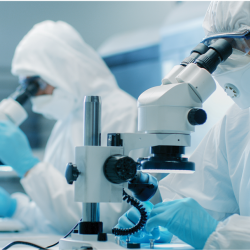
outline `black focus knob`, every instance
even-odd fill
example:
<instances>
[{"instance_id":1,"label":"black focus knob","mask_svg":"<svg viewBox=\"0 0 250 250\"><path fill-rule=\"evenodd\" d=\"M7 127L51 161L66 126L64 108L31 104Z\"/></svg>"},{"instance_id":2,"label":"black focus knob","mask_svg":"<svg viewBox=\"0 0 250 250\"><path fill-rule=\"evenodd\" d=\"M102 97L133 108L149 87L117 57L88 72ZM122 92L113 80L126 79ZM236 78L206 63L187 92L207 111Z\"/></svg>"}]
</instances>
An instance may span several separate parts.
<instances>
[{"instance_id":1,"label":"black focus knob","mask_svg":"<svg viewBox=\"0 0 250 250\"><path fill-rule=\"evenodd\" d=\"M110 182L118 184L125 182L131 179L136 175L137 167L137 163L131 158L127 156L119 155L113 155L106 160L104 164L104 173L106 177Z\"/></svg>"},{"instance_id":2,"label":"black focus knob","mask_svg":"<svg viewBox=\"0 0 250 250\"><path fill-rule=\"evenodd\" d=\"M65 176L68 184L73 184L74 181L76 181L80 173L77 168L76 165L71 164L73 163L68 163L66 169Z\"/></svg>"},{"instance_id":3,"label":"black focus knob","mask_svg":"<svg viewBox=\"0 0 250 250\"><path fill-rule=\"evenodd\" d=\"M207 115L205 111L202 109L197 109L193 108L195 109L191 109L188 114L188 120L191 125L200 125L205 123L207 119Z\"/></svg>"}]
</instances>

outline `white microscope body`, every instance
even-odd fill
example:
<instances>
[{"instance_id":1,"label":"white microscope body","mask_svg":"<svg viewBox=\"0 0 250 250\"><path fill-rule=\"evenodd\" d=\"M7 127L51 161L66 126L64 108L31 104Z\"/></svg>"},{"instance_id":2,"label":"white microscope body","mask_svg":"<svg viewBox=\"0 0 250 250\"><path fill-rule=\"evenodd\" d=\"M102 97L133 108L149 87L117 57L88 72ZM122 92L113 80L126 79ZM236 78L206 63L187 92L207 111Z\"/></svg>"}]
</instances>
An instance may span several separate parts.
<instances>
[{"instance_id":1,"label":"white microscope body","mask_svg":"<svg viewBox=\"0 0 250 250\"><path fill-rule=\"evenodd\" d=\"M24 122L27 119L28 115L26 111L18 102L11 98L6 98L8 99L3 99L0 103L0 120L8 120L12 122L17 126L18 126Z\"/></svg>"},{"instance_id":2,"label":"white microscope body","mask_svg":"<svg viewBox=\"0 0 250 250\"><path fill-rule=\"evenodd\" d=\"M138 131L153 134L165 133L190 135L190 133L195 131L195 126L191 124L188 119L188 113L195 108L201 108L203 102L216 90L216 85L210 73L206 70L197 66L198 65L192 63L185 67L180 65L174 67L170 73L162 80L162 85L148 89L139 96L138 101ZM177 143L176 145L181 145Z\"/></svg>"},{"instance_id":3,"label":"white microscope body","mask_svg":"<svg viewBox=\"0 0 250 250\"><path fill-rule=\"evenodd\" d=\"M122 196L123 188L127 186L126 182L120 182L114 177L107 177L105 168L107 164L107 159L115 155L128 156L129 152L134 149L163 146L176 147L183 147L190 146L191 140L190 134L195 131L195 125L204 123L205 121L200 122L196 115L202 109L202 103L216 90L216 85L209 71L195 63L189 63L186 67L181 65L175 66L167 76L162 81L162 85L148 89L139 96L138 101L138 133L134 133L108 134L108 146L92 145L84 143L84 146L77 147L75 151L75 164L73 178L75 190L75 201L79 202L83 202L83 221L87 221L98 222L99 218L97 210L91 212L90 204L102 202L122 202ZM94 249L125 249L116 244L114 235L108 235L107 241L97 241L97 234L80 233L76 234L71 234L71 238L61 239L59 244L60 250L85 248ZM141 167L141 171L148 172L165 173L182 172L182 169L169 168L151 169ZM190 169L185 172L193 172L194 169ZM223 60L221 59L215 68Z\"/></svg>"},{"instance_id":4,"label":"white microscope body","mask_svg":"<svg viewBox=\"0 0 250 250\"><path fill-rule=\"evenodd\" d=\"M35 96L39 89L39 82L36 80L40 77L28 77L30 78L25 78L24 81L23 85L18 86L18 87L15 92L8 97L9 98L3 99L0 103L0 120L8 120L12 122L17 126L21 125L21 124L27 119L28 115L25 109L24 109L22 105L24 105L31 96Z\"/></svg>"}]
</instances>

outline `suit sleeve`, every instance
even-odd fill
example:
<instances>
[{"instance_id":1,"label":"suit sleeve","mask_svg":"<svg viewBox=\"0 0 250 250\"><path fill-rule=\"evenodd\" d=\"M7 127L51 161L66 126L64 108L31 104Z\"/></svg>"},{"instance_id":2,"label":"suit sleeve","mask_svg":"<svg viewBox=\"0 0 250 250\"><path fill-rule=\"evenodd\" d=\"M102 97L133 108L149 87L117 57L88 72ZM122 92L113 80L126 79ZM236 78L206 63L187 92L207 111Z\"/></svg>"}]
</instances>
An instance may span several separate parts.
<instances>
[{"instance_id":1,"label":"suit sleeve","mask_svg":"<svg viewBox=\"0 0 250 250\"><path fill-rule=\"evenodd\" d=\"M224 221L219 223L215 231L211 234L206 243L204 247L204 249L249 249L250 247L250 217L242 216L236 214L229 217Z\"/></svg>"}]
</instances>

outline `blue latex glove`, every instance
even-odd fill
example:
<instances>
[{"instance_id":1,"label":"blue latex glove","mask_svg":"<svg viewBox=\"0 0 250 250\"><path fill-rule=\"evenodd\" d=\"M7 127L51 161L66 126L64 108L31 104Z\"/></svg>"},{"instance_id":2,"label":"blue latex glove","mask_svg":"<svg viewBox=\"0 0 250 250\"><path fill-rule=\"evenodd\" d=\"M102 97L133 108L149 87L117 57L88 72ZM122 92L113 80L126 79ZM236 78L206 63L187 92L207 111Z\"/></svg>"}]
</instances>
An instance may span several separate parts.
<instances>
[{"instance_id":1,"label":"blue latex glove","mask_svg":"<svg viewBox=\"0 0 250 250\"><path fill-rule=\"evenodd\" d=\"M160 203L154 206L146 225L145 229L149 232L158 226L161 226L168 229L171 233L175 235L183 241L189 244L197 249L202 249L204 246L208 238L215 230L217 226L218 221L208 214L203 207L198 204L194 199L190 198L185 198L183 199Z\"/></svg>"},{"instance_id":2,"label":"blue latex glove","mask_svg":"<svg viewBox=\"0 0 250 250\"><path fill-rule=\"evenodd\" d=\"M16 126L12 122L8 121L1 121L0 124L0 159L3 163L12 167L18 174L22 178L25 174L30 169L40 161L33 156L28 140L25 134Z\"/></svg>"},{"instance_id":3,"label":"blue latex glove","mask_svg":"<svg viewBox=\"0 0 250 250\"><path fill-rule=\"evenodd\" d=\"M149 243L149 239L155 239L155 242L162 243L168 243L171 241L173 234L169 233L167 229L160 227L156 227L151 232L151 233L146 232L144 228L139 232L129 237L131 242L140 243ZM134 207L130 209L124 214L119 218L118 223L115 228L130 228L134 226L137 224L140 218L140 214L138 210ZM151 202L147 201L142 203L146 209L148 217L153 207L153 205ZM120 237L125 240L127 238L125 237Z\"/></svg>"},{"instance_id":4,"label":"blue latex glove","mask_svg":"<svg viewBox=\"0 0 250 250\"><path fill-rule=\"evenodd\" d=\"M17 203L16 199L10 197L10 196L4 189L0 187L0 217L11 217L14 213L16 209Z\"/></svg>"}]
</instances>

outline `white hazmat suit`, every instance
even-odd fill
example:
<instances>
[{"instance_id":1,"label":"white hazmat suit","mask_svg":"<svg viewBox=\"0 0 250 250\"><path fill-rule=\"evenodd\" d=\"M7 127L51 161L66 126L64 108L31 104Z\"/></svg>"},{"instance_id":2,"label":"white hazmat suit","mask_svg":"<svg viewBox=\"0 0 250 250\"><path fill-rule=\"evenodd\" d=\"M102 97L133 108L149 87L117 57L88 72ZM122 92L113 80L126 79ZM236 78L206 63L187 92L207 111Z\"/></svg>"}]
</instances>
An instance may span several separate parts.
<instances>
[{"instance_id":1,"label":"white hazmat suit","mask_svg":"<svg viewBox=\"0 0 250 250\"><path fill-rule=\"evenodd\" d=\"M160 182L160 188L162 197L164 201L172 200L187 197L192 197L212 215L216 219L220 221L216 229L210 236L205 244L204 249L250 249L250 200L249 198L250 190L250 108L240 109L235 103L228 111L221 121L213 127L200 144L189 160L196 163L196 170L193 175L175 174L171 174ZM244 28L250 28L250 2L236 2L211 2L204 20L203 26L207 35L229 32L236 32ZM250 82L245 82L247 87ZM248 72L250 78L250 66Z\"/></svg>"},{"instance_id":2,"label":"white hazmat suit","mask_svg":"<svg viewBox=\"0 0 250 250\"><path fill-rule=\"evenodd\" d=\"M19 219L30 229L40 232L54 232L65 234L81 219L81 203L74 202L74 192L73 185L67 185L64 175L66 164L74 161L74 147L83 145L83 97L89 95L102 96L102 145L107 145L107 133L120 132L135 132L137 125L137 113L136 100L119 88L114 77L97 53L83 41L78 32L65 22L45 21L34 26L17 46L12 63L12 74L20 76L39 76L55 88L51 97L35 97L33 101L34 105L33 109L37 110L35 106L40 105L40 110L48 110L50 115L58 119L52 131L46 147L44 160L31 169L27 176L21 180L24 189L34 202L30 201L22 195L14 194L18 201L18 205L14 217ZM101 203L101 220L104 224L104 232L110 231L111 227L115 225L120 215L129 208L123 204L115 203Z\"/></svg>"}]
</instances>

